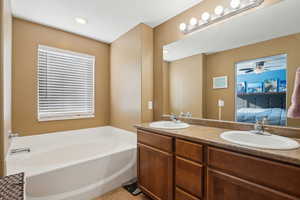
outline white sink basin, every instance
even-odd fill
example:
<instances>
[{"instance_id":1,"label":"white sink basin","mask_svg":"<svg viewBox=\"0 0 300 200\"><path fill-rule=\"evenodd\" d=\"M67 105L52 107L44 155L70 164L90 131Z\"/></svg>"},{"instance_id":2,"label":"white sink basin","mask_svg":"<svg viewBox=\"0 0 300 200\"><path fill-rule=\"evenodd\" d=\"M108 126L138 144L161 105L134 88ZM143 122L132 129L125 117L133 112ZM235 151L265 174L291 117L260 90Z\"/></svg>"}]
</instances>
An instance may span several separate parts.
<instances>
[{"instance_id":1,"label":"white sink basin","mask_svg":"<svg viewBox=\"0 0 300 200\"><path fill-rule=\"evenodd\" d=\"M256 134L246 131L229 131L221 134L221 138L222 138L227 141L241 145L258 148L267 149L282 150L295 149L300 147L299 143L295 140L285 137L269 134L262 135Z\"/></svg>"},{"instance_id":2,"label":"white sink basin","mask_svg":"<svg viewBox=\"0 0 300 200\"><path fill-rule=\"evenodd\" d=\"M181 122L165 121L158 121L156 122L151 122L149 126L153 128L170 129L182 129L190 127L190 125L186 123Z\"/></svg>"}]
</instances>

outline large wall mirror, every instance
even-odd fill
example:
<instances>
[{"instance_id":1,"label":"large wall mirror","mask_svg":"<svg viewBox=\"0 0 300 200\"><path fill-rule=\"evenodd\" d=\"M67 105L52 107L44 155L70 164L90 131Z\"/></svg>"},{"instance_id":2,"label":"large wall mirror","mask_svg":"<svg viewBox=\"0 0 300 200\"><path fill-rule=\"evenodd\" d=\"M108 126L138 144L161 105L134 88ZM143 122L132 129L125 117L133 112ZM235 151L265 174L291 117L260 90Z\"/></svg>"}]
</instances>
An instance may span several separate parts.
<instances>
[{"instance_id":1,"label":"large wall mirror","mask_svg":"<svg viewBox=\"0 0 300 200\"><path fill-rule=\"evenodd\" d=\"M287 111L291 103L296 71L300 64L300 20L300 14L296 8L297 2L293 0L286 0L270 6L258 9L246 15L237 16L188 35L181 40L167 45L163 47L163 114L183 114L190 113L193 118L202 118L251 123L266 118L269 125L300 127L300 120L287 118ZM281 16L287 9L289 10L289 15ZM275 20L273 16L281 17Z\"/></svg>"}]
</instances>

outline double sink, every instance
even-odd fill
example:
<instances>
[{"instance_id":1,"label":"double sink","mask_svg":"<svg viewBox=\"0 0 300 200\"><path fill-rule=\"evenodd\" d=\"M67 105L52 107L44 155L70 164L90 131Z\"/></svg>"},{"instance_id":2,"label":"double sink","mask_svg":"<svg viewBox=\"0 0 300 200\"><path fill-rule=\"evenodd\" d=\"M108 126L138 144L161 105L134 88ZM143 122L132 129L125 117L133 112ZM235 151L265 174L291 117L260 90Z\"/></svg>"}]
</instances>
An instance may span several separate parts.
<instances>
[{"instance_id":1,"label":"double sink","mask_svg":"<svg viewBox=\"0 0 300 200\"><path fill-rule=\"evenodd\" d=\"M253 133L250 131L226 131L228 132L224 132L219 136L223 139L229 142L244 146L259 148L265 149L282 150L286 150L295 149L300 147L299 143L295 140L290 138L276 135L268 133L260 134ZM160 121L156 122L150 123L150 127L154 128L163 129L173 130L180 129L184 129L190 127L190 125L186 123L178 121L177 122L171 121Z\"/></svg>"}]
</instances>

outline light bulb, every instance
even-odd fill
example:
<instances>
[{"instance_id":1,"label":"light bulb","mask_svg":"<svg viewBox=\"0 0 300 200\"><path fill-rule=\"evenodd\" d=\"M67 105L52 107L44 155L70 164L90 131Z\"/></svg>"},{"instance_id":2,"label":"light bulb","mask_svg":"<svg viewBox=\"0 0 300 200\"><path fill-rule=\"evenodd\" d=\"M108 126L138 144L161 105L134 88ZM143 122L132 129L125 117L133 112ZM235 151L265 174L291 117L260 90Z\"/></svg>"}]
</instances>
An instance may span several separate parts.
<instances>
[{"instance_id":1,"label":"light bulb","mask_svg":"<svg viewBox=\"0 0 300 200\"><path fill-rule=\"evenodd\" d=\"M210 18L210 14L208 12L204 12L201 17L201 18L204 22L208 22Z\"/></svg>"},{"instance_id":2,"label":"light bulb","mask_svg":"<svg viewBox=\"0 0 300 200\"><path fill-rule=\"evenodd\" d=\"M179 26L180 31L185 31L187 27L188 26L184 23L181 23Z\"/></svg>"},{"instance_id":3,"label":"light bulb","mask_svg":"<svg viewBox=\"0 0 300 200\"><path fill-rule=\"evenodd\" d=\"M224 14L224 10L223 6L220 5L216 7L214 11L216 15L220 16Z\"/></svg>"},{"instance_id":4,"label":"light bulb","mask_svg":"<svg viewBox=\"0 0 300 200\"><path fill-rule=\"evenodd\" d=\"M191 26L195 26L198 22L199 21L195 18L191 18L189 23L190 23Z\"/></svg>"},{"instance_id":5,"label":"light bulb","mask_svg":"<svg viewBox=\"0 0 300 200\"><path fill-rule=\"evenodd\" d=\"M241 1L239 0L231 0L230 5L233 9L238 9L240 7L241 3Z\"/></svg>"}]
</instances>

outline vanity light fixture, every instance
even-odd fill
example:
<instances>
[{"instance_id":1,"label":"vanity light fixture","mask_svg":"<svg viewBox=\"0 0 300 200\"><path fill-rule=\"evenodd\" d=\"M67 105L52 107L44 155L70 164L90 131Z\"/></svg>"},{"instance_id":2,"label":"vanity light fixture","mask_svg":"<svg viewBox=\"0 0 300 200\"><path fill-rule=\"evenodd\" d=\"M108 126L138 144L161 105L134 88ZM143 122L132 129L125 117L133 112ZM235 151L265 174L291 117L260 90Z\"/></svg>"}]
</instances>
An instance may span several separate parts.
<instances>
[{"instance_id":1,"label":"vanity light fixture","mask_svg":"<svg viewBox=\"0 0 300 200\"><path fill-rule=\"evenodd\" d=\"M217 16L222 16L224 14L224 10L223 6L220 5L216 7L214 11Z\"/></svg>"},{"instance_id":2,"label":"vanity light fixture","mask_svg":"<svg viewBox=\"0 0 300 200\"><path fill-rule=\"evenodd\" d=\"M76 17L74 18L77 23L82 24L87 24L87 20L84 18L80 17Z\"/></svg>"},{"instance_id":3,"label":"vanity light fixture","mask_svg":"<svg viewBox=\"0 0 300 200\"><path fill-rule=\"evenodd\" d=\"M203 21L203 22L207 23L208 22L210 18L210 14L208 12L204 12L201 17L201 18Z\"/></svg>"},{"instance_id":4,"label":"vanity light fixture","mask_svg":"<svg viewBox=\"0 0 300 200\"><path fill-rule=\"evenodd\" d=\"M186 32L187 27L188 26L184 23L181 23L179 26L180 31L184 32L185 30Z\"/></svg>"},{"instance_id":5,"label":"vanity light fixture","mask_svg":"<svg viewBox=\"0 0 300 200\"><path fill-rule=\"evenodd\" d=\"M190 23L188 23L192 26L193 26L197 25L198 21L196 17L195 19L194 17L190 19Z\"/></svg>"},{"instance_id":6,"label":"vanity light fixture","mask_svg":"<svg viewBox=\"0 0 300 200\"><path fill-rule=\"evenodd\" d=\"M222 5L218 5L215 9L213 15L208 12L206 12L202 13L201 18L201 19L198 24L198 22L197 18L191 18L188 24L182 22L179 26L180 31L184 33L184 34L188 34L194 31L199 30L212 24L223 20L231 17L248 10L259 6L265 1L263 0L230 0L230 7L225 9Z\"/></svg>"},{"instance_id":7,"label":"vanity light fixture","mask_svg":"<svg viewBox=\"0 0 300 200\"><path fill-rule=\"evenodd\" d=\"M241 4L241 1L239 0L231 0L230 5L232 9L236 9L240 8ZM251 0L250 1L251 3Z\"/></svg>"}]
</instances>

